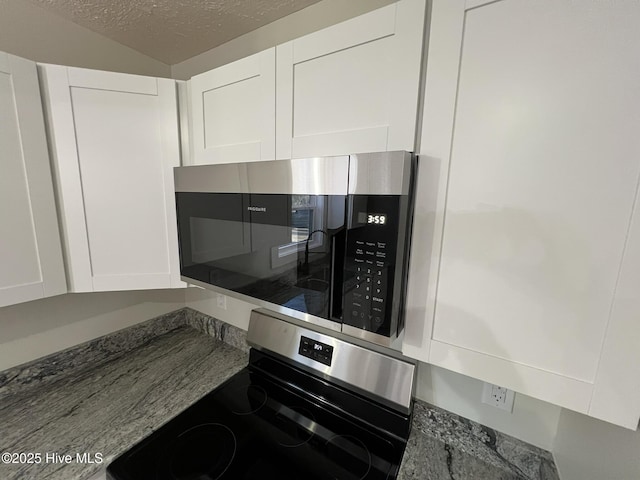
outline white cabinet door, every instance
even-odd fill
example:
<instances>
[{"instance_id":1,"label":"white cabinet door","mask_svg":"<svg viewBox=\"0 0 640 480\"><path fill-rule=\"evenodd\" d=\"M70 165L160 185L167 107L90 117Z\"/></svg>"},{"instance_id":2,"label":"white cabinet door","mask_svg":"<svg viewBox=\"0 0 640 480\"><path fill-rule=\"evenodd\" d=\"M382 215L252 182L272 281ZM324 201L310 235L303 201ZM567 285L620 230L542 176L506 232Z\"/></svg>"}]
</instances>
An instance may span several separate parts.
<instances>
[{"instance_id":1,"label":"white cabinet door","mask_svg":"<svg viewBox=\"0 0 640 480\"><path fill-rule=\"evenodd\" d=\"M276 157L282 159L322 155L334 155L374 151L401 150L413 151L415 146L416 121L425 13L425 2L421 0L402 0L396 3L281 45L277 47Z\"/></svg>"},{"instance_id":2,"label":"white cabinet door","mask_svg":"<svg viewBox=\"0 0 640 480\"><path fill-rule=\"evenodd\" d=\"M0 306L66 293L66 282L56 212L36 66L34 62L0 52L0 258Z\"/></svg>"},{"instance_id":3,"label":"white cabinet door","mask_svg":"<svg viewBox=\"0 0 640 480\"><path fill-rule=\"evenodd\" d=\"M179 165L178 119L175 82L171 80L48 65L41 67L58 188L69 278L70 290L75 292L164 288L180 286L172 168Z\"/></svg>"},{"instance_id":4,"label":"white cabinet door","mask_svg":"<svg viewBox=\"0 0 640 480\"><path fill-rule=\"evenodd\" d=\"M434 315L424 360L588 414L602 356L618 282L640 173L640 84L639 39L640 5L629 1L606 5L596 2L506 0L498 2L470 2L445 0L434 2L426 89L425 126L448 121L451 141L442 146L433 135L437 127L423 133L423 152L428 162L437 163L443 175L440 187L446 191L438 285L430 284ZM424 253L414 251L411 258L425 258Z\"/></svg>"},{"instance_id":5,"label":"white cabinet door","mask_svg":"<svg viewBox=\"0 0 640 480\"><path fill-rule=\"evenodd\" d=\"M275 47L193 77L189 82L191 101L190 110L193 161L188 163L199 164L229 163L243 161L274 160L275 156Z\"/></svg>"},{"instance_id":6,"label":"white cabinet door","mask_svg":"<svg viewBox=\"0 0 640 480\"><path fill-rule=\"evenodd\" d=\"M633 430L637 429L640 416L640 328L638 320L640 316L640 191L636 196L636 201L628 235L626 241L625 250L606 334L604 341L594 389L588 415L620 425Z\"/></svg>"}]
</instances>

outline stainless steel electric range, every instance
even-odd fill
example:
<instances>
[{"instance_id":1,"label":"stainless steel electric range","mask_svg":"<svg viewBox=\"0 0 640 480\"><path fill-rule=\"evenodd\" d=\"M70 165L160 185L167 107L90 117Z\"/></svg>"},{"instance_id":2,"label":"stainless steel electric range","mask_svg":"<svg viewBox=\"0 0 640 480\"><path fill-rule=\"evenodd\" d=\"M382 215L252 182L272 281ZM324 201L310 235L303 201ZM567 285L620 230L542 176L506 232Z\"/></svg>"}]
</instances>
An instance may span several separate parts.
<instances>
[{"instance_id":1,"label":"stainless steel electric range","mask_svg":"<svg viewBox=\"0 0 640 480\"><path fill-rule=\"evenodd\" d=\"M108 478L115 480L193 480L242 479L371 480L396 478L410 430L415 365L282 320L267 310L252 311L247 340L252 347L248 366L112 462L107 471Z\"/></svg>"}]
</instances>

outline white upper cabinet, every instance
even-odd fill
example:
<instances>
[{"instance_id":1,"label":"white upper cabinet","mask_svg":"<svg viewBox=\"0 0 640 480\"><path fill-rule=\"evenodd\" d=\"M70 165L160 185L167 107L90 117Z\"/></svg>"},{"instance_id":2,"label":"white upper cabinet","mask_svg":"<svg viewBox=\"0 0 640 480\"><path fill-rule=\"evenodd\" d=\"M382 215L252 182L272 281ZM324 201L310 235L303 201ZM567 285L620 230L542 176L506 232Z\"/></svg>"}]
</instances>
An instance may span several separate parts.
<instances>
[{"instance_id":1,"label":"white upper cabinet","mask_svg":"<svg viewBox=\"0 0 640 480\"><path fill-rule=\"evenodd\" d=\"M191 100L190 109L192 144L192 164L228 163L244 161L275 160L275 47L193 77L189 82L190 96Z\"/></svg>"},{"instance_id":2,"label":"white upper cabinet","mask_svg":"<svg viewBox=\"0 0 640 480\"><path fill-rule=\"evenodd\" d=\"M334 155L373 151L404 150L413 151L415 146L416 120L425 16L425 0L402 0L398 2L276 47L277 81L276 106L276 158L282 159L323 155Z\"/></svg>"},{"instance_id":3,"label":"white upper cabinet","mask_svg":"<svg viewBox=\"0 0 640 480\"><path fill-rule=\"evenodd\" d=\"M640 326L638 321L640 314L640 195L637 195L631 224L625 245L624 253L605 339L603 343L599 365L588 415L636 430L640 413Z\"/></svg>"},{"instance_id":4,"label":"white upper cabinet","mask_svg":"<svg viewBox=\"0 0 640 480\"><path fill-rule=\"evenodd\" d=\"M595 2L505 0L483 4L447 0L434 2L427 74L423 150L426 163L439 164L441 192L435 211L434 236L443 238L432 246L432 263L441 254L437 284L430 281L425 312L434 315L423 332L423 360L585 413L590 413L594 391L602 379L603 346L609 331L626 322L628 334L637 331L639 252L627 241L640 175L640 38L636 32L640 21L640 5L634 2L605 3ZM640 404L615 419L603 410L599 417L637 426ZM632 277L635 281L636 326L631 328L629 300ZM406 353L416 354L416 328L409 328ZM624 279L626 291L619 309L611 308ZM442 140L432 135L449 130ZM640 349L636 343L636 365L640 359ZM411 258L426 258L423 251Z\"/></svg>"},{"instance_id":5,"label":"white upper cabinet","mask_svg":"<svg viewBox=\"0 0 640 480\"><path fill-rule=\"evenodd\" d=\"M0 237L0 307L31 300L66 293L66 282L56 212L36 66L34 62L0 52Z\"/></svg>"},{"instance_id":6,"label":"white upper cabinet","mask_svg":"<svg viewBox=\"0 0 640 480\"><path fill-rule=\"evenodd\" d=\"M179 165L178 117L175 82L170 80L50 65L40 66L46 100L50 138L56 173L70 290L76 292L165 288L180 286L172 168Z\"/></svg>"}]
</instances>

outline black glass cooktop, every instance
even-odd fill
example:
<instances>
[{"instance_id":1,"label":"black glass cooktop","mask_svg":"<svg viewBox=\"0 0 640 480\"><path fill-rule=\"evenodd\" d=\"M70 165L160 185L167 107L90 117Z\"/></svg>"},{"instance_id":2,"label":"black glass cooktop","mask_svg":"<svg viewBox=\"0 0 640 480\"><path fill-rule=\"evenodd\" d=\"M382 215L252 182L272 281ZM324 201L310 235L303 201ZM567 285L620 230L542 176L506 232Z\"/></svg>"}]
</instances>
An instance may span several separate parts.
<instances>
[{"instance_id":1,"label":"black glass cooktop","mask_svg":"<svg viewBox=\"0 0 640 480\"><path fill-rule=\"evenodd\" d=\"M409 432L410 419L337 386L324 381L252 349L250 365L115 460L108 468L109 479L118 480L187 480L250 479L361 480L392 479L396 476Z\"/></svg>"}]
</instances>

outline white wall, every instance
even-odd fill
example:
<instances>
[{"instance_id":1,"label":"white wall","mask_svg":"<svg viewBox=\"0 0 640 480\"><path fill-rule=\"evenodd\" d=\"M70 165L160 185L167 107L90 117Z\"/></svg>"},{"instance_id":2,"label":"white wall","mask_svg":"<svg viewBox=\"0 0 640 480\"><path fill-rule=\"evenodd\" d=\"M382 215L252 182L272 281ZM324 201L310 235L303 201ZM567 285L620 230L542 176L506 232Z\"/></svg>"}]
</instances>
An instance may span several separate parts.
<instances>
[{"instance_id":1,"label":"white wall","mask_svg":"<svg viewBox=\"0 0 640 480\"><path fill-rule=\"evenodd\" d=\"M68 294L1 308L0 309L0 371L41 357L90 340L172 311L184 307L185 289L167 290Z\"/></svg>"},{"instance_id":2,"label":"white wall","mask_svg":"<svg viewBox=\"0 0 640 480\"><path fill-rule=\"evenodd\" d=\"M244 330L248 330L250 311L256 307L256 305L227 296L225 296L226 309L218 308L217 301L218 294L212 291L206 290L199 287L194 287L186 289L185 300L186 306L206 314Z\"/></svg>"},{"instance_id":3,"label":"white wall","mask_svg":"<svg viewBox=\"0 0 640 480\"><path fill-rule=\"evenodd\" d=\"M396 0L324 0L255 30L171 67L173 78L186 80L195 75L288 41L375 9L389 4Z\"/></svg>"},{"instance_id":4,"label":"white wall","mask_svg":"<svg viewBox=\"0 0 640 480\"><path fill-rule=\"evenodd\" d=\"M0 50L39 62L130 73L170 78L171 70L169 66L132 49L89 30L43 9L26 0L0 0Z\"/></svg>"},{"instance_id":5,"label":"white wall","mask_svg":"<svg viewBox=\"0 0 640 480\"><path fill-rule=\"evenodd\" d=\"M567 410L563 410L559 420L558 430L553 452L559 472L561 480L635 480L640 479L640 431L632 431L619 427Z\"/></svg>"}]
</instances>

